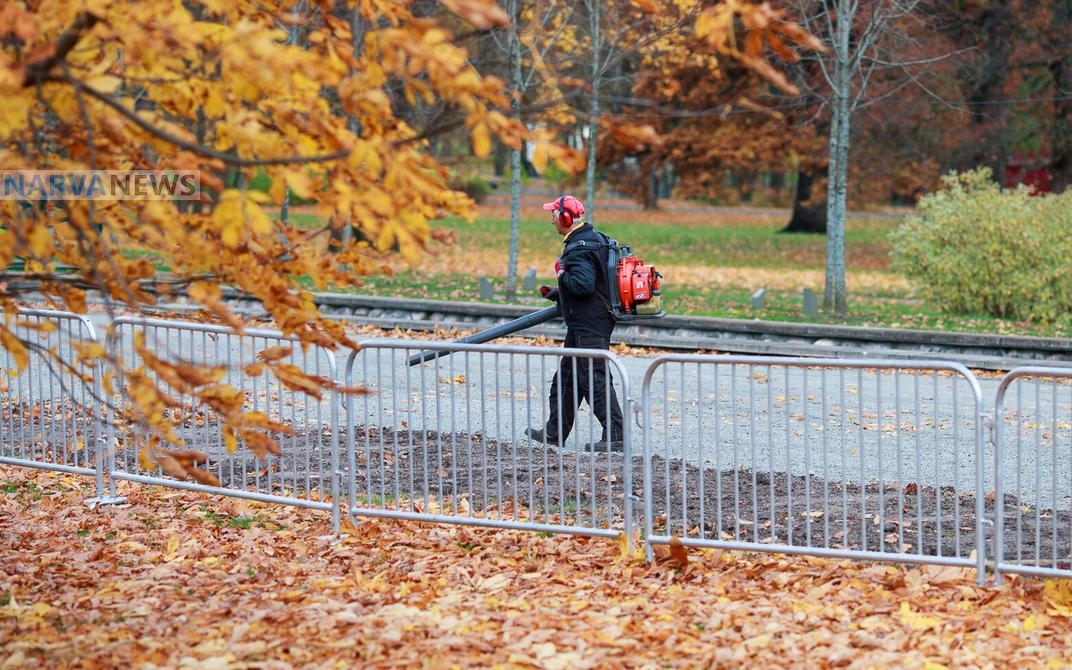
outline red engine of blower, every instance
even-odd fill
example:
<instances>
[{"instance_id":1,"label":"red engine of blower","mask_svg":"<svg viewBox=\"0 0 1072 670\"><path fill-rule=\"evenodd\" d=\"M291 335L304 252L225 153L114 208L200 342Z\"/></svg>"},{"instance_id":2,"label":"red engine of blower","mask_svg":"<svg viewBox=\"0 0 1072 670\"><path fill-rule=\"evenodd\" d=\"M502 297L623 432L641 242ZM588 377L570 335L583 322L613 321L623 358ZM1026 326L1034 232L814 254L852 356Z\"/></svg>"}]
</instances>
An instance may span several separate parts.
<instances>
[{"instance_id":1,"label":"red engine of blower","mask_svg":"<svg viewBox=\"0 0 1072 670\"><path fill-rule=\"evenodd\" d=\"M642 260L634 256L628 256L620 259L618 267L618 288L622 310L628 314L647 313L657 313L660 308L660 275L654 267L647 264Z\"/></svg>"}]
</instances>

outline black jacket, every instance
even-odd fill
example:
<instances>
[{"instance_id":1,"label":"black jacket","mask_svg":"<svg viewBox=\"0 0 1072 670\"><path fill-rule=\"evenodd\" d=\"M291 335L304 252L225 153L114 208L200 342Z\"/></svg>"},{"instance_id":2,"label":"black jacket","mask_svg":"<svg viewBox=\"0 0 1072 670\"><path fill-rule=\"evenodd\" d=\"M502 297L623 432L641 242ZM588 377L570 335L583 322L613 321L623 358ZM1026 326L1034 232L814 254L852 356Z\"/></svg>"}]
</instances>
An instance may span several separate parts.
<instances>
[{"instance_id":1,"label":"black jacket","mask_svg":"<svg viewBox=\"0 0 1072 670\"><path fill-rule=\"evenodd\" d=\"M604 237L590 225L586 223L565 239L563 253L559 259L562 274L558 277L559 299L563 318L568 328L579 334L588 334L609 338L615 325L607 292L611 284L608 275L608 246Z\"/></svg>"}]
</instances>

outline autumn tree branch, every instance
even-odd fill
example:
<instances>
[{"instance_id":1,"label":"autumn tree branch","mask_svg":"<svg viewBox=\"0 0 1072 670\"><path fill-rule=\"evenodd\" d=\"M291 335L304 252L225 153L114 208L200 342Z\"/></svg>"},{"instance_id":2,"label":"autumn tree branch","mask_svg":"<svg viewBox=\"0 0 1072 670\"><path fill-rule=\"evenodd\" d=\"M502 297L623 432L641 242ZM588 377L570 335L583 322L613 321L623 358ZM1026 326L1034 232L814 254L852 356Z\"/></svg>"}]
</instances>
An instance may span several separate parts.
<instances>
[{"instance_id":1,"label":"autumn tree branch","mask_svg":"<svg viewBox=\"0 0 1072 670\"><path fill-rule=\"evenodd\" d=\"M228 165L236 167L253 167L275 165L287 165L325 162L342 159L349 155L349 150L342 150L330 153L311 156L294 156L271 158L246 159L183 139L160 128L139 116L136 112L126 107L115 97L93 88L81 80L69 75L59 77L49 76L45 80L70 85L107 105L151 135L201 156L216 159Z\"/></svg>"},{"instance_id":2,"label":"autumn tree branch","mask_svg":"<svg viewBox=\"0 0 1072 670\"><path fill-rule=\"evenodd\" d=\"M99 22L99 18L89 12L82 12L57 40L51 54L42 60L31 63L24 70L23 88L27 88L49 78L51 71L66 58L67 54L72 50L84 34Z\"/></svg>"}]
</instances>

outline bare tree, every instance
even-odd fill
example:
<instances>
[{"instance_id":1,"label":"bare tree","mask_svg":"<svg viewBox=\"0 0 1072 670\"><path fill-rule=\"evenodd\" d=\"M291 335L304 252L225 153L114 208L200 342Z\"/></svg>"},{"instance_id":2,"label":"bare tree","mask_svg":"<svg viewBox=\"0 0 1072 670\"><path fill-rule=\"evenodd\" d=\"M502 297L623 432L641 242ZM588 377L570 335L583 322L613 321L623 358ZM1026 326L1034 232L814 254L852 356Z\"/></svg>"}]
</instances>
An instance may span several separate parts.
<instances>
[{"instance_id":1,"label":"bare tree","mask_svg":"<svg viewBox=\"0 0 1072 670\"><path fill-rule=\"evenodd\" d=\"M584 0L582 20L587 17L588 52L590 59L590 82L585 139L587 143L586 200L589 204L588 221L595 223L595 209L597 169L597 143L602 110L602 97L607 87L620 83L615 79L620 79L626 85L625 96L632 85L632 77L616 75L624 61L641 52L669 32L682 30L694 19L700 8L699 3L678 15L675 6L667 5L657 12L643 12L630 2L599 0Z\"/></svg>"},{"instance_id":2,"label":"bare tree","mask_svg":"<svg viewBox=\"0 0 1072 670\"><path fill-rule=\"evenodd\" d=\"M568 3L527 3L523 0L506 0L502 6L510 18L510 25L492 33L496 43L507 56L509 72L508 79L513 117L519 122L528 121L524 102L530 92L541 86L551 87L555 92L551 97L561 97L557 92L558 82L547 78L546 58L556 42L554 35L561 31L572 9ZM521 187L524 144L521 148L510 150L510 188L511 202L508 259L505 295L508 302L516 301L520 234ZM524 22L525 16L533 16L529 23Z\"/></svg>"},{"instance_id":3,"label":"bare tree","mask_svg":"<svg viewBox=\"0 0 1072 670\"><path fill-rule=\"evenodd\" d=\"M810 0L796 3L800 18L809 32L822 38L828 48L825 54L816 54L825 90L812 92L828 107L830 116L827 215L826 271L823 308L843 317L848 314L845 250L845 224L852 114L860 107L890 95L918 79L911 71L916 66L923 66L941 56L922 57L909 61L900 56L891 57L886 47L897 37L904 35L898 32L905 22L918 20L917 10L920 0ZM885 83L884 90L875 90L874 83L881 78ZM891 71L899 72L900 78L893 80L885 74Z\"/></svg>"}]
</instances>

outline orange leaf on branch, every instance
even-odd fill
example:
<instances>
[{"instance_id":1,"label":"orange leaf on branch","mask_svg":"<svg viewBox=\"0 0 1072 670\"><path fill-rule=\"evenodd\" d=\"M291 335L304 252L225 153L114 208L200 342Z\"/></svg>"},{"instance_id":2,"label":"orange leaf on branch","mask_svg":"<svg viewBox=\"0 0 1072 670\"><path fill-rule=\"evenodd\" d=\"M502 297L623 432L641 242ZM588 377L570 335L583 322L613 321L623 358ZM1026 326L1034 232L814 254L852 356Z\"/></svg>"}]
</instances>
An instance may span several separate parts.
<instances>
[{"instance_id":1,"label":"orange leaf on branch","mask_svg":"<svg viewBox=\"0 0 1072 670\"><path fill-rule=\"evenodd\" d=\"M648 150L661 144L661 140L655 128L650 125L636 125L621 123L610 124L607 130L616 143L623 147L626 151L637 152Z\"/></svg>"},{"instance_id":2,"label":"orange leaf on branch","mask_svg":"<svg viewBox=\"0 0 1072 670\"><path fill-rule=\"evenodd\" d=\"M318 399L322 398L324 388L332 386L334 382L326 377L309 375L293 364L271 365L270 369L280 382L288 389L304 393Z\"/></svg>"},{"instance_id":3,"label":"orange leaf on branch","mask_svg":"<svg viewBox=\"0 0 1072 670\"><path fill-rule=\"evenodd\" d=\"M484 30L507 26L510 22L509 17L495 0L442 0L441 4L461 18L471 23L479 29Z\"/></svg>"},{"instance_id":4,"label":"orange leaf on branch","mask_svg":"<svg viewBox=\"0 0 1072 670\"><path fill-rule=\"evenodd\" d=\"M292 354L293 352L293 347L279 346L271 346L257 353L256 357L259 361L272 362L280 360Z\"/></svg>"},{"instance_id":5,"label":"orange leaf on branch","mask_svg":"<svg viewBox=\"0 0 1072 670\"><path fill-rule=\"evenodd\" d=\"M242 438L248 448L259 458L263 460L270 454L278 456L282 455L282 451L277 440L262 432L244 428L239 431Z\"/></svg>"}]
</instances>

